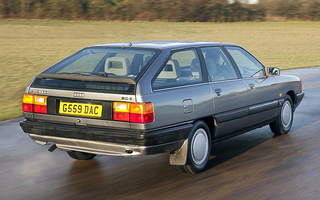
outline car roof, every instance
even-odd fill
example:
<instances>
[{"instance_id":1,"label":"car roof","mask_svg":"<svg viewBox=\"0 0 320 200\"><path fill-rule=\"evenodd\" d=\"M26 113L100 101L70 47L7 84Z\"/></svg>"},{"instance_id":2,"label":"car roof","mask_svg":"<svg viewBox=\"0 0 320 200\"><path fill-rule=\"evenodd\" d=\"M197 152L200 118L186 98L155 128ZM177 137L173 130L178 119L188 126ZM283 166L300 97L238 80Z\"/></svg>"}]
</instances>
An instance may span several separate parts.
<instances>
[{"instance_id":1,"label":"car roof","mask_svg":"<svg viewBox=\"0 0 320 200\"><path fill-rule=\"evenodd\" d=\"M229 45L233 45L234 46L236 44L227 43L215 42L195 41L180 41L160 40L158 41L138 41L113 43L92 45L94 46L113 47L129 47L148 48L167 49L190 48L191 47L211 46Z\"/></svg>"}]
</instances>

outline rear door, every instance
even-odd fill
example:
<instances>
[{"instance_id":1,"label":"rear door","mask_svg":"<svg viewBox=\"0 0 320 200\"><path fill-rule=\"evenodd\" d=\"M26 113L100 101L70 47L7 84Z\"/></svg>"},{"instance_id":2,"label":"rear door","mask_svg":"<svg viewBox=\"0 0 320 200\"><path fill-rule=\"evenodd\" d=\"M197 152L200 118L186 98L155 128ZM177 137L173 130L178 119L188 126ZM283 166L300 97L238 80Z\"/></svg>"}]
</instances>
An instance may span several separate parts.
<instances>
[{"instance_id":1,"label":"rear door","mask_svg":"<svg viewBox=\"0 0 320 200\"><path fill-rule=\"evenodd\" d=\"M205 47L201 49L205 62L208 73L210 85L213 94L214 114L218 124L216 130L215 137L219 137L239 131L245 128L248 114L249 114L248 108L248 104L247 87L244 81L240 78L238 74L220 47L216 46L214 47Z\"/></svg>"},{"instance_id":2,"label":"rear door","mask_svg":"<svg viewBox=\"0 0 320 200\"><path fill-rule=\"evenodd\" d=\"M279 93L277 88L277 84L274 77L270 77L266 76L265 72L264 67L258 60L245 50L240 47L232 46L227 46L226 49L233 59L239 70L243 79L245 82L248 89L249 99L249 106L250 116L248 122L248 126L254 126L262 122L267 121L275 117L278 105Z\"/></svg>"}]
</instances>

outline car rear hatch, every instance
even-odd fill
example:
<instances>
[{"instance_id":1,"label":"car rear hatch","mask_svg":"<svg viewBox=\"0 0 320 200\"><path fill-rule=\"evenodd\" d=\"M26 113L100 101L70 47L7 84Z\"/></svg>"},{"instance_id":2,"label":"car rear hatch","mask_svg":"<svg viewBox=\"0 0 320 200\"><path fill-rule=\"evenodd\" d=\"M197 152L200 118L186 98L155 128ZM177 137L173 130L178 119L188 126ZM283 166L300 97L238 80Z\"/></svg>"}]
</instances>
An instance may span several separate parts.
<instances>
[{"instance_id":1,"label":"car rear hatch","mask_svg":"<svg viewBox=\"0 0 320 200\"><path fill-rule=\"evenodd\" d=\"M113 120L113 102L135 102L135 97L134 93L135 87L135 81L130 79L86 76L79 76L60 74L48 74L42 73L36 77L29 90L28 95L32 95L34 99L39 99L43 98L43 100L36 100L44 103L35 102L34 108L33 112L25 112L26 118L38 121L80 125L116 127L119 128L129 128L129 123L126 123ZM38 109L36 104L44 104L42 105L38 105ZM42 106L43 110L39 107Z\"/></svg>"},{"instance_id":2,"label":"car rear hatch","mask_svg":"<svg viewBox=\"0 0 320 200\"><path fill-rule=\"evenodd\" d=\"M142 117L149 119L146 121L140 120L143 124L154 119L149 117L148 113L141 113L144 115L138 116L131 113L131 108L136 101L135 94L136 83L159 54L161 50L157 49L126 47L113 47L100 45L88 47L59 62L38 75L33 80L26 90L23 101L23 107L24 115L27 119L48 122L92 126L98 126L118 128L130 128L130 122L134 122ZM143 110L145 105L139 105ZM136 119L131 121L134 116Z\"/></svg>"}]
</instances>

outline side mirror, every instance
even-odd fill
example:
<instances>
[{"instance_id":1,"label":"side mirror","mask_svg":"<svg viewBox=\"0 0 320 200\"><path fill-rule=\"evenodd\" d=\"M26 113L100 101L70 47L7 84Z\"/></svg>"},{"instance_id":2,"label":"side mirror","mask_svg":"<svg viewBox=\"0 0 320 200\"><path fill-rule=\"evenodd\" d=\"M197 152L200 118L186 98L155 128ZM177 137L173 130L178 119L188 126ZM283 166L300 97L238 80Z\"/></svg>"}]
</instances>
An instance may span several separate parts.
<instances>
[{"instance_id":1,"label":"side mirror","mask_svg":"<svg viewBox=\"0 0 320 200\"><path fill-rule=\"evenodd\" d=\"M266 70L267 76L279 76L280 74L280 69L279 68L271 67L267 67Z\"/></svg>"}]
</instances>

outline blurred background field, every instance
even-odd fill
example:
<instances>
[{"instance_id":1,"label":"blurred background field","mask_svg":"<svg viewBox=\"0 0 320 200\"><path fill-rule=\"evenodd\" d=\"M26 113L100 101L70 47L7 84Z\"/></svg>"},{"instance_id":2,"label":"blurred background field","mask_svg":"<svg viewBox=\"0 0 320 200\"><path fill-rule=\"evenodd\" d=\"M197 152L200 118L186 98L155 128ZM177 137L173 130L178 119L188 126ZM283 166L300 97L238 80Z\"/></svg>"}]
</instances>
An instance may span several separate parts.
<instances>
[{"instance_id":1,"label":"blurred background field","mask_svg":"<svg viewBox=\"0 0 320 200\"><path fill-rule=\"evenodd\" d=\"M160 40L190 40L227 42L239 44L248 50L267 66L277 67L284 69L318 66L320 65L319 55L320 49L320 22L258 22L215 23L181 22L103 22L69 21L27 20L9 20L1 19L0 24L0 77L1 81L0 90L0 120L21 116L21 100L26 86L32 78L43 70L69 55L87 46L95 44L125 41Z\"/></svg>"}]
</instances>

